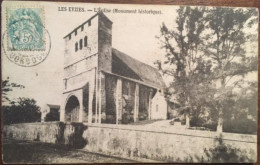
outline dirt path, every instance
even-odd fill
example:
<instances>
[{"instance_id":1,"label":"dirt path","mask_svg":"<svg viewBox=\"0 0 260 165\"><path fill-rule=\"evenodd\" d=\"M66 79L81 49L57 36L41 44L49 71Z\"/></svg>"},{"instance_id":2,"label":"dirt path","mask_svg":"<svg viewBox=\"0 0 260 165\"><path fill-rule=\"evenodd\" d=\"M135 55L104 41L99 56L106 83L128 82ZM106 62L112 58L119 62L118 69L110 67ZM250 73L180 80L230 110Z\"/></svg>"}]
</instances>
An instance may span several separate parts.
<instances>
[{"instance_id":1,"label":"dirt path","mask_svg":"<svg viewBox=\"0 0 260 165\"><path fill-rule=\"evenodd\" d=\"M97 154L92 153L80 150L75 150L69 149L63 146L57 146L53 144L47 144L35 142L8 141L4 141L3 146L3 161L6 163L25 163L42 164L51 163L49 164L58 163L95 163L136 163L135 161L114 157L110 157L105 155Z\"/></svg>"}]
</instances>

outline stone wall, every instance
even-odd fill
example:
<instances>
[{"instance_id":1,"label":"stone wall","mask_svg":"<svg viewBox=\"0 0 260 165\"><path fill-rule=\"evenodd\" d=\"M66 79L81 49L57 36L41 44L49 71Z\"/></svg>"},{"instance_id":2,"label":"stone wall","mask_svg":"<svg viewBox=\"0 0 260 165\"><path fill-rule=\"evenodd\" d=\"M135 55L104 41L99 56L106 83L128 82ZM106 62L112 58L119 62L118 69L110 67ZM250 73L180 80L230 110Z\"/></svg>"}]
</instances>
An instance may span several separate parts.
<instances>
[{"instance_id":1,"label":"stone wall","mask_svg":"<svg viewBox=\"0 0 260 165\"><path fill-rule=\"evenodd\" d=\"M29 123L15 124L11 125L3 126L3 137L5 138L9 138L19 140L39 141L49 143L56 143L56 140L63 135L59 134L61 133L60 129L61 127L59 122L49 122L47 123Z\"/></svg>"},{"instance_id":2,"label":"stone wall","mask_svg":"<svg viewBox=\"0 0 260 165\"><path fill-rule=\"evenodd\" d=\"M104 125L100 126L96 126L89 126L87 131L84 132L83 136L88 139L88 145L86 145L84 149L94 152L99 152L111 155L115 155L124 157L152 159L152 160L172 162L211 162L211 157L207 156L206 151L211 154L210 150L215 148L220 144L216 139L220 135L215 132L199 131L195 130L175 131L171 131L161 128L157 131L152 128L148 129L140 126L118 125ZM247 135L226 133L222 133L222 137L224 144L240 150L241 151L237 151L238 157L241 153L246 159L244 160L253 162L257 160L257 140L256 135Z\"/></svg>"},{"instance_id":3,"label":"stone wall","mask_svg":"<svg viewBox=\"0 0 260 165\"><path fill-rule=\"evenodd\" d=\"M219 147L219 142L215 139L220 136L218 133L205 131L191 130L182 130L171 131L165 128L156 129L153 127L149 129L143 126L129 125L109 125L111 124L93 125L73 124L65 124L57 122L59 123L16 124L3 127L3 133L4 137L17 139L18 140L37 140L42 142L66 144L78 147L88 151L129 158L140 160L141 159L147 159L159 161L174 162L212 162L213 153L219 151L215 148ZM228 154L232 155L232 158L238 158L228 161L240 161L253 162L257 160L257 135L247 135L226 133L222 133L222 138L224 145L233 148L222 154ZM239 160L236 159L243 157L245 159ZM235 152L235 156L229 152Z\"/></svg>"},{"instance_id":4,"label":"stone wall","mask_svg":"<svg viewBox=\"0 0 260 165\"><path fill-rule=\"evenodd\" d=\"M67 145L77 148L82 148L84 143L84 147L86 143L86 141L82 135L85 130L86 130L87 126L86 126L81 123L77 123L65 124L61 122L48 122L44 123L25 123L9 125L3 126L3 131L2 129L3 136L2 136L5 140L5 138L9 139L31 141L37 141L47 143L52 143L56 144ZM82 147L77 147L80 146Z\"/></svg>"}]
</instances>

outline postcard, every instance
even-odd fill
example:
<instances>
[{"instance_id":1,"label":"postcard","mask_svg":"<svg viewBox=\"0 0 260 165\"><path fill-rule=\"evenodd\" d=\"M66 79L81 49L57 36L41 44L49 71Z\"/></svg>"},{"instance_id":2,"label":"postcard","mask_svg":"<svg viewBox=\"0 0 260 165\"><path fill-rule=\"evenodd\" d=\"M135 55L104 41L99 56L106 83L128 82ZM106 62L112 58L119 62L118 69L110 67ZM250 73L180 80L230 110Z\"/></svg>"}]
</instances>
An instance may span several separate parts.
<instances>
[{"instance_id":1,"label":"postcard","mask_svg":"<svg viewBox=\"0 0 260 165\"><path fill-rule=\"evenodd\" d=\"M106 4L92 3L2 1L1 33L2 99L2 133L3 159L4 163L42 163L46 164L65 163L133 163L137 162L204 163L252 163L257 161L257 142L258 54L258 8L249 8L155 5Z\"/></svg>"}]
</instances>

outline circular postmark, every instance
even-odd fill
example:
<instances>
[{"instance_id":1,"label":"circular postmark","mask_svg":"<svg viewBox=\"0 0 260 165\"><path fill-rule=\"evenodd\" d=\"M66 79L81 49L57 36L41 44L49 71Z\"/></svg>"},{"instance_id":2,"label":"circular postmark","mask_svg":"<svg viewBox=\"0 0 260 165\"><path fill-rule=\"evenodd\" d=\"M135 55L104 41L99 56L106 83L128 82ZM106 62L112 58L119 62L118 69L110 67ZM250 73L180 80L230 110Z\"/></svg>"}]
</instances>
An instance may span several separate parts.
<instances>
[{"instance_id":1,"label":"circular postmark","mask_svg":"<svg viewBox=\"0 0 260 165\"><path fill-rule=\"evenodd\" d=\"M30 50L24 51L16 51L8 50L7 47L7 43L5 42L7 37L7 33L5 32L3 35L2 46L4 54L5 54L10 61L20 66L27 67L29 67L37 65L44 61L47 57L50 51L51 47L51 43L50 36L47 30L44 30L44 33L46 33L46 49L42 51L34 51Z\"/></svg>"},{"instance_id":2,"label":"circular postmark","mask_svg":"<svg viewBox=\"0 0 260 165\"><path fill-rule=\"evenodd\" d=\"M6 55L9 60L14 63L20 66L29 67L37 65L44 61L47 57L50 51L51 47L51 43L50 36L48 32L44 27L39 16L40 10L36 9L33 10L29 9L17 9L13 11L10 10L10 16L8 17L7 30L3 33L2 44L3 51Z\"/></svg>"}]
</instances>

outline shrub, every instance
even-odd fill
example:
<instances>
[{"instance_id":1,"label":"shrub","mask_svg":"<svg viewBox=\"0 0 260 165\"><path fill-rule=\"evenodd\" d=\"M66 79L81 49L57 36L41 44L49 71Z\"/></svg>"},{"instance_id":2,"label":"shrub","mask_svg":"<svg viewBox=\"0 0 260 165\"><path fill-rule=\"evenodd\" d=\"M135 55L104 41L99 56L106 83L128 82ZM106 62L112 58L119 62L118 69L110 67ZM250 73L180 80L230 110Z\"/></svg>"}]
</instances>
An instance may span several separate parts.
<instances>
[{"instance_id":1,"label":"shrub","mask_svg":"<svg viewBox=\"0 0 260 165\"><path fill-rule=\"evenodd\" d=\"M249 134L257 134L257 122L249 119L243 118L245 119L235 120L224 120L223 127L223 131L226 132L236 133Z\"/></svg>"},{"instance_id":2,"label":"shrub","mask_svg":"<svg viewBox=\"0 0 260 165\"><path fill-rule=\"evenodd\" d=\"M207 121L206 123L202 124L202 127L204 127L212 131L216 131L217 127L217 122L211 121Z\"/></svg>"},{"instance_id":3,"label":"shrub","mask_svg":"<svg viewBox=\"0 0 260 165\"><path fill-rule=\"evenodd\" d=\"M83 134L84 132L87 128L88 127L81 123L71 123L71 126L74 127L72 134L70 135L69 136L67 144L69 147L77 149L81 149L85 147L88 142L87 140L83 138Z\"/></svg>"},{"instance_id":4,"label":"shrub","mask_svg":"<svg viewBox=\"0 0 260 165\"><path fill-rule=\"evenodd\" d=\"M36 102L34 99L24 98L19 98L19 101L16 103L9 106L4 106L2 107L3 113L3 124L25 123L36 122L40 122L41 120L41 115L40 108L37 104L36 106Z\"/></svg>"},{"instance_id":5,"label":"shrub","mask_svg":"<svg viewBox=\"0 0 260 165\"><path fill-rule=\"evenodd\" d=\"M249 162L253 162L253 160L247 156L246 151L243 151L240 149L224 143L223 140L222 135L219 135L221 136L215 139L218 144L218 145L213 148L207 149L204 150L205 155L206 153L207 159L206 161L210 162L219 163L238 163Z\"/></svg>"}]
</instances>

